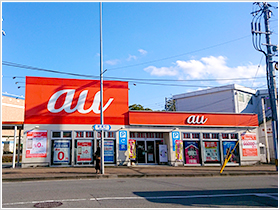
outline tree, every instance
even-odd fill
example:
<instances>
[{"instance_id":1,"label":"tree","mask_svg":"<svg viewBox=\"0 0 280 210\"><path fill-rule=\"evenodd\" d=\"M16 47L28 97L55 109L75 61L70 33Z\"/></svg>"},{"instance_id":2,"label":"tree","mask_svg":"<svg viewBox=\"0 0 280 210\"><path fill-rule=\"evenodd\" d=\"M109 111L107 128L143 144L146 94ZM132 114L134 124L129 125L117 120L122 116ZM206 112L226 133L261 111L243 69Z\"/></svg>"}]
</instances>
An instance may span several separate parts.
<instances>
[{"instance_id":1,"label":"tree","mask_svg":"<svg viewBox=\"0 0 280 210\"><path fill-rule=\"evenodd\" d=\"M149 108L145 108L141 105L139 104L134 104L129 106L129 110L140 110L151 111L153 110Z\"/></svg>"}]
</instances>

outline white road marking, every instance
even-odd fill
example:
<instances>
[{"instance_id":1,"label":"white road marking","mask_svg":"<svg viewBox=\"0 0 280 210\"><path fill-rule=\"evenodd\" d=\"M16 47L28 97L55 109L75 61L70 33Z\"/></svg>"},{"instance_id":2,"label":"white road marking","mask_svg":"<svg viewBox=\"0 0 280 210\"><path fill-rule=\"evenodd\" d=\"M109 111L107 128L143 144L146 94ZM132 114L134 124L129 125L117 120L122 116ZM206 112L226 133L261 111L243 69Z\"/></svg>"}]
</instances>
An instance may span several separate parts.
<instances>
[{"instance_id":1,"label":"white road marking","mask_svg":"<svg viewBox=\"0 0 280 210\"><path fill-rule=\"evenodd\" d=\"M88 199L84 198L78 199L71 199L53 200L33 201L22 202L8 203L2 203L2 206L17 205L31 204L49 202L76 202L90 200L88 201L117 200L133 200L133 199L137 200L162 199L181 199L200 198L204 198L219 197L223 197L242 196L255 196L272 198L273 199L278 200L278 197L274 197L279 195L277 194L279 193L272 193L266 194L268 193L246 193L242 194L229 194L201 195L196 195L176 196L167 196L147 197L132 196L130 197L108 197L92 198Z\"/></svg>"}]
</instances>

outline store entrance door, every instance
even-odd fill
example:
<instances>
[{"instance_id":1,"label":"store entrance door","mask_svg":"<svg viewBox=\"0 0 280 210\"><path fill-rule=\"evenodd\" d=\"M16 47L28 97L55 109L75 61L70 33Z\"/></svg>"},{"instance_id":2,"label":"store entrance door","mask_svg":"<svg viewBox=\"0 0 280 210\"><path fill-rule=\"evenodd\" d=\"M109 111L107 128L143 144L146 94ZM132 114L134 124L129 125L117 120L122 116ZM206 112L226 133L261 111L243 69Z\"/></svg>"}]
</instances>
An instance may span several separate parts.
<instances>
[{"instance_id":1,"label":"store entrance door","mask_svg":"<svg viewBox=\"0 0 280 210\"><path fill-rule=\"evenodd\" d=\"M137 158L136 158L138 163L146 163L145 156L145 141L137 141L136 145L137 149Z\"/></svg>"},{"instance_id":2,"label":"store entrance door","mask_svg":"<svg viewBox=\"0 0 280 210\"><path fill-rule=\"evenodd\" d=\"M155 163L155 141L137 141L136 145L137 149L137 162L141 164L141 163L144 164L151 163Z\"/></svg>"}]
</instances>

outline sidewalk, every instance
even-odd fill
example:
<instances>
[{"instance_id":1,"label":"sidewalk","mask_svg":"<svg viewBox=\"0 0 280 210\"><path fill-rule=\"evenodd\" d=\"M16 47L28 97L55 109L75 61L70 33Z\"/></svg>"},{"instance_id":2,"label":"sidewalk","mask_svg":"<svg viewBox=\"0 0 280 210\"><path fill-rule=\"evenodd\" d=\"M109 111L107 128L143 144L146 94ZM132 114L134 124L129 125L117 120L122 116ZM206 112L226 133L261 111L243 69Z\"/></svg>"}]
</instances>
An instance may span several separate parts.
<instances>
[{"instance_id":1,"label":"sidewalk","mask_svg":"<svg viewBox=\"0 0 280 210\"><path fill-rule=\"evenodd\" d=\"M105 174L95 174L95 170L94 167L48 167L26 168L2 168L2 182L11 181L25 181L40 180L63 179L74 179L97 178L120 178L139 177L137 178L146 177L187 177L210 176L227 176L250 175L278 175L275 165L271 165L263 164L265 165L243 166L226 166L222 174L219 173L221 168L216 166L205 166L191 167L187 166L183 167L181 166L176 167L170 166L161 166L157 165L153 166L139 166L127 167L121 166L117 167L104 167Z\"/></svg>"}]
</instances>

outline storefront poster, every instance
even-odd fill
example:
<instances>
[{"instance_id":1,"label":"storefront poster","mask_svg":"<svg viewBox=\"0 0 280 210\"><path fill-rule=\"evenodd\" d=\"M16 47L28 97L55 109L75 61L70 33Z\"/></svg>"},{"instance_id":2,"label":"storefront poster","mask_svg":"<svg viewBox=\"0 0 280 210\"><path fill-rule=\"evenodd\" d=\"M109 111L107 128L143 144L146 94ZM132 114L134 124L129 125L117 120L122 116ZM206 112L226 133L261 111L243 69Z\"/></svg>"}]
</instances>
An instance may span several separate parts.
<instances>
[{"instance_id":1,"label":"storefront poster","mask_svg":"<svg viewBox=\"0 0 280 210\"><path fill-rule=\"evenodd\" d=\"M129 139L128 148L129 152L129 156L130 160L136 160L136 140L133 139Z\"/></svg>"},{"instance_id":2,"label":"storefront poster","mask_svg":"<svg viewBox=\"0 0 280 210\"><path fill-rule=\"evenodd\" d=\"M159 145L159 156L160 162L168 162L167 151L167 145Z\"/></svg>"},{"instance_id":3,"label":"storefront poster","mask_svg":"<svg viewBox=\"0 0 280 210\"><path fill-rule=\"evenodd\" d=\"M200 158L199 154L200 154L199 150L199 146L198 142L194 141L188 142L190 141L184 141L184 145L185 157L186 164L200 164Z\"/></svg>"},{"instance_id":4,"label":"storefront poster","mask_svg":"<svg viewBox=\"0 0 280 210\"><path fill-rule=\"evenodd\" d=\"M105 140L104 143L104 162L107 163L113 163L114 161L114 141L112 140Z\"/></svg>"},{"instance_id":5,"label":"storefront poster","mask_svg":"<svg viewBox=\"0 0 280 210\"><path fill-rule=\"evenodd\" d=\"M256 134L254 133L245 133L241 135L242 145L242 152L243 156L258 156L257 143Z\"/></svg>"},{"instance_id":6,"label":"storefront poster","mask_svg":"<svg viewBox=\"0 0 280 210\"><path fill-rule=\"evenodd\" d=\"M183 141L181 140L176 140L175 143L176 157L176 161L178 161L182 162L183 160L182 156L183 146Z\"/></svg>"},{"instance_id":7,"label":"storefront poster","mask_svg":"<svg viewBox=\"0 0 280 210\"><path fill-rule=\"evenodd\" d=\"M235 141L223 141L223 154L224 160L226 159L228 151L230 153L234 148L237 142ZM231 157L228 162L229 163L238 163L239 161L239 156L238 147L236 147Z\"/></svg>"},{"instance_id":8,"label":"storefront poster","mask_svg":"<svg viewBox=\"0 0 280 210\"><path fill-rule=\"evenodd\" d=\"M77 140L77 162L92 162L92 140Z\"/></svg>"},{"instance_id":9,"label":"storefront poster","mask_svg":"<svg viewBox=\"0 0 280 210\"><path fill-rule=\"evenodd\" d=\"M54 141L53 156L53 163L70 163L70 141L68 140L56 140Z\"/></svg>"},{"instance_id":10,"label":"storefront poster","mask_svg":"<svg viewBox=\"0 0 280 210\"><path fill-rule=\"evenodd\" d=\"M36 131L31 131L27 132L26 145L26 158L43 158L47 157L47 131L45 130L38 130Z\"/></svg>"},{"instance_id":11,"label":"storefront poster","mask_svg":"<svg viewBox=\"0 0 280 210\"><path fill-rule=\"evenodd\" d=\"M219 148L219 144L218 142L214 142L206 141L208 142L204 142L204 161L207 162L220 162Z\"/></svg>"}]
</instances>

